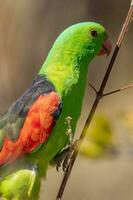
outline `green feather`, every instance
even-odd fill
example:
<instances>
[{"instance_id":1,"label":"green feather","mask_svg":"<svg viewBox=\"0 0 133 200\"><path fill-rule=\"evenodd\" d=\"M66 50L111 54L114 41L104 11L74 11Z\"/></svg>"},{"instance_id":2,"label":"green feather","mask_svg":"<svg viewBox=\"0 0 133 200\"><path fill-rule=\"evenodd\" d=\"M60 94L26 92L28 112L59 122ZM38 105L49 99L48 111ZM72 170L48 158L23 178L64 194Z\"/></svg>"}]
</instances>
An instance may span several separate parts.
<instances>
[{"instance_id":1,"label":"green feather","mask_svg":"<svg viewBox=\"0 0 133 200\"><path fill-rule=\"evenodd\" d=\"M65 91L66 95L73 85L78 83L79 77L83 66L83 70L87 75L87 71L88 65L92 59L98 52L106 36L107 36L104 27L96 23L88 22L83 22L85 23L80 23L72 26L67 29L58 37L53 46L50 52L39 73L39 74L44 75L46 75L51 82L55 85L56 89L60 94L62 96ZM91 31L96 29L98 33L98 37L96 38L92 37L91 35Z\"/></svg>"},{"instance_id":2,"label":"green feather","mask_svg":"<svg viewBox=\"0 0 133 200\"><path fill-rule=\"evenodd\" d=\"M47 142L41 146L38 150L31 154L25 156L25 161L28 163L32 163L38 165L38 177L45 176L47 168L50 162L65 145L69 142L69 138L66 132L66 127L65 123L66 117L71 116L72 118L72 129L73 133L75 132L77 121L80 115L85 88L88 69L88 66L91 61L98 53L107 35L104 27L99 24L90 22L85 22L74 25L65 30L57 39L54 44L50 52L39 73L41 75L47 77L48 80L52 82L61 98L63 105L62 112ZM12 175L6 176L4 181L1 181L0 190L1 194L6 198L10 200L9 196L13 193L8 186L6 190L6 185L17 184L18 182L18 186L16 190L16 194L22 196L19 187L25 187L25 183L28 178L24 173L31 173L28 171L19 170L14 169L18 172L12 172ZM22 174L22 179L18 181L14 182L16 173L21 176ZM96 30L98 36L94 38L91 34L91 30ZM37 187L39 188L39 183L37 183ZM19 197L18 199L20 200L23 198ZM27 195L29 194L28 190L26 194ZM34 199L29 197L27 198Z\"/></svg>"},{"instance_id":3,"label":"green feather","mask_svg":"<svg viewBox=\"0 0 133 200\"><path fill-rule=\"evenodd\" d=\"M80 115L81 111L85 88L88 69L88 66L91 61L98 53L107 35L104 27L99 24L90 22L83 22L85 23L80 23L72 26L67 29L58 37L53 46L48 56L39 73L39 74L44 75L54 84L57 91L60 95L62 99L63 105L62 113L58 120L54 129L46 144L44 144L40 151L36 152L36 156L30 155L29 157L38 162L42 165L40 172L40 174L43 174L43 168L46 163L48 164L53 158L68 142L70 138L66 134L66 130L65 121L67 116L72 116L72 125L73 133L75 132L77 121ZM91 35L91 30L96 30L99 36L95 38ZM37 158L41 158L44 157L44 162L42 158L39 162Z\"/></svg>"},{"instance_id":4,"label":"green feather","mask_svg":"<svg viewBox=\"0 0 133 200\"><path fill-rule=\"evenodd\" d=\"M4 180L3 178L0 184L0 193L3 197L6 200L6 199L15 200L28 200L32 199L33 200L37 200L38 198L38 194L40 186L40 182L39 180L38 173L34 170L24 169L22 169L18 171L11 174L12 175L5 176Z\"/></svg>"}]
</instances>

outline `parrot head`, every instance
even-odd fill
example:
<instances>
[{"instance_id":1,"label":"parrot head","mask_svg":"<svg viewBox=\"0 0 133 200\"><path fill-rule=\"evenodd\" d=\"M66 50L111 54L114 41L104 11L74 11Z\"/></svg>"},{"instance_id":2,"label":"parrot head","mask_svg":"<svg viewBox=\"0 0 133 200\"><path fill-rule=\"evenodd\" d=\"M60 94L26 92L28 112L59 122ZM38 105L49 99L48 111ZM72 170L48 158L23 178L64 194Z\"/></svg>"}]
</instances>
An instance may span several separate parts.
<instances>
[{"instance_id":1,"label":"parrot head","mask_svg":"<svg viewBox=\"0 0 133 200\"><path fill-rule=\"evenodd\" d=\"M52 47L39 73L39 74L44 75L55 85L57 90L61 94L62 94L64 90L66 94L70 89L72 85L77 83L79 80L80 75L84 74L84 78L82 77L83 82L85 78L87 73L88 67L88 65L91 61L96 55L105 55L103 54L109 55L111 51L111 43L109 42L107 33L105 28L101 25L97 23L93 22L83 22L71 26L69 27L59 35Z\"/></svg>"},{"instance_id":2,"label":"parrot head","mask_svg":"<svg viewBox=\"0 0 133 200\"><path fill-rule=\"evenodd\" d=\"M63 47L63 49L69 51L70 49L70 53L77 56L77 58L80 57L88 57L98 55L105 55L103 54L109 55L111 51L111 44L108 38L107 32L103 26L97 23L93 22L83 22L71 26L68 28L63 32L61 34L57 39L53 47L59 48Z\"/></svg>"}]
</instances>

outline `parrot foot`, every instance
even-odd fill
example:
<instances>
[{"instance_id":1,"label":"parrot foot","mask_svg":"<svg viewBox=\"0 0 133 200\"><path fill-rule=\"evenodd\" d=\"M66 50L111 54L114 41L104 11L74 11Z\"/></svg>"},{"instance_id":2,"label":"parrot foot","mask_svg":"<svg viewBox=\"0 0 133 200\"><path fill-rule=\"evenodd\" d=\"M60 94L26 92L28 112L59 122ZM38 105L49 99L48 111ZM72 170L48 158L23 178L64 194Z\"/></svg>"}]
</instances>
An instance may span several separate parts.
<instances>
[{"instance_id":1,"label":"parrot foot","mask_svg":"<svg viewBox=\"0 0 133 200\"><path fill-rule=\"evenodd\" d=\"M69 138L69 140L68 147L66 148L62 151L55 157L55 161L57 165L56 166L57 171L59 171L59 167L62 167L62 170L65 172L69 164L70 164L71 158L72 157L74 148L72 147L74 146L73 141L73 134L71 124L72 118L71 116L67 116L66 119L65 124L67 125L66 134Z\"/></svg>"},{"instance_id":2,"label":"parrot foot","mask_svg":"<svg viewBox=\"0 0 133 200\"><path fill-rule=\"evenodd\" d=\"M74 134L73 133L71 124L72 118L71 116L67 116L66 119L65 124L67 125L66 134L69 138L68 147L64 149L54 158L54 162L56 163L56 167L57 171L59 171L60 166L65 173L71 165L71 162L72 160L75 147L75 145L77 141L74 142L74 136L73 138Z\"/></svg>"},{"instance_id":3,"label":"parrot foot","mask_svg":"<svg viewBox=\"0 0 133 200\"><path fill-rule=\"evenodd\" d=\"M63 150L60 154L55 157L56 166L56 170L59 171L60 166L64 172L65 172L70 162L72 153L73 151L69 146L68 148Z\"/></svg>"},{"instance_id":4,"label":"parrot foot","mask_svg":"<svg viewBox=\"0 0 133 200\"><path fill-rule=\"evenodd\" d=\"M55 157L56 169L58 172L60 167L61 167L64 172L66 172L68 168L69 165L70 167L71 163L72 160L75 147L75 146L77 143L77 141L76 141L72 144L70 145L72 146L70 146L62 151L62 152Z\"/></svg>"}]
</instances>

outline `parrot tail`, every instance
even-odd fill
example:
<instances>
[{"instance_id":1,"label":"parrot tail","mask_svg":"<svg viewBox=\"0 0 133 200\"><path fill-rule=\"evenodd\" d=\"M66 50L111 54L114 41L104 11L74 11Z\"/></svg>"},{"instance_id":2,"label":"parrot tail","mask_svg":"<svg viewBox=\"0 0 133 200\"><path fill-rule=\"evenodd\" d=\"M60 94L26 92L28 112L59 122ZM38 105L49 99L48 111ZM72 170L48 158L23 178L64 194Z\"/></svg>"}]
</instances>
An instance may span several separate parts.
<instances>
[{"instance_id":1,"label":"parrot tail","mask_svg":"<svg viewBox=\"0 0 133 200\"><path fill-rule=\"evenodd\" d=\"M40 186L40 178L38 174L38 171L37 166L31 166L30 169L21 169L9 175L4 177L0 182L0 192L1 198L2 196L4 200L38 200L39 196Z\"/></svg>"}]
</instances>

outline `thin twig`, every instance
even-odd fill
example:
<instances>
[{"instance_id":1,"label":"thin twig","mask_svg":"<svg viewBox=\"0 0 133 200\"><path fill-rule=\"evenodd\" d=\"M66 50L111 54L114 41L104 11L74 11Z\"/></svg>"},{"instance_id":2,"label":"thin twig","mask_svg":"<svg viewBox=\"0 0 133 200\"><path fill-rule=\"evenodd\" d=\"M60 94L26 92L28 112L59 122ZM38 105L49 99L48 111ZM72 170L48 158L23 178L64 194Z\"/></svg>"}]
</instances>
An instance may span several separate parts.
<instances>
[{"instance_id":1,"label":"thin twig","mask_svg":"<svg viewBox=\"0 0 133 200\"><path fill-rule=\"evenodd\" d=\"M123 87L112 91L104 94L103 93L102 97L108 96L112 94L117 93L130 88L133 87L133 83L131 84L129 84ZM96 94L97 96L98 92L97 89L90 83L89 84L90 86Z\"/></svg>"},{"instance_id":2,"label":"thin twig","mask_svg":"<svg viewBox=\"0 0 133 200\"><path fill-rule=\"evenodd\" d=\"M127 85L121 88L107 93L103 94L103 97L116 93L130 88L133 87L133 84L128 84L130 85Z\"/></svg>"},{"instance_id":3,"label":"thin twig","mask_svg":"<svg viewBox=\"0 0 133 200\"><path fill-rule=\"evenodd\" d=\"M90 82L89 85L97 95L98 91L97 90Z\"/></svg>"},{"instance_id":4,"label":"thin twig","mask_svg":"<svg viewBox=\"0 0 133 200\"><path fill-rule=\"evenodd\" d=\"M69 165L64 175L61 185L59 189L59 191L57 195L56 200L61 200L64 191L70 174L76 159L78 154L78 151L89 127L96 110L97 107L101 98L103 95L104 90L110 74L115 61L120 48L125 38L126 34L128 31L129 26L132 20L133 8L133 0L132 0L128 13L121 31L117 41L116 46L115 48L111 59L106 72L99 90L96 96L96 98L90 112L85 124L84 128L83 129L79 139L78 139L74 149L73 156Z\"/></svg>"}]
</instances>

